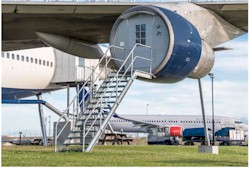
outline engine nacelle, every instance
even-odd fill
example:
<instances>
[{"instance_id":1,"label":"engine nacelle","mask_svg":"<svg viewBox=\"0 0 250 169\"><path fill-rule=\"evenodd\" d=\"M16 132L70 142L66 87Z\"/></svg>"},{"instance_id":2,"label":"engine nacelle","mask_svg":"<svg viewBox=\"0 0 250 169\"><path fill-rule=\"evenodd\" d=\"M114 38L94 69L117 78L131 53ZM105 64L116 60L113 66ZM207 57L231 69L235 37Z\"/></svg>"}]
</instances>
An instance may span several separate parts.
<instances>
[{"instance_id":1,"label":"engine nacelle","mask_svg":"<svg viewBox=\"0 0 250 169\"><path fill-rule=\"evenodd\" d=\"M210 72L214 65L215 57L213 49L204 41L202 39L202 51L200 59L197 66L196 67L193 71L188 77L197 79L205 76Z\"/></svg>"},{"instance_id":2,"label":"engine nacelle","mask_svg":"<svg viewBox=\"0 0 250 169\"><path fill-rule=\"evenodd\" d=\"M148 59L152 59L152 72L156 77L153 82L177 82L189 76L194 78L204 76L209 68L204 71L203 66L207 60L211 61L210 55L205 52L210 51L209 47L202 41L196 28L187 20L175 12L161 7L151 6L136 6L125 11L116 21L111 31L110 38L110 44L124 48L125 50L111 48L111 53L112 57L122 60L125 60L131 50L136 43L140 43L151 47L152 51L150 49L143 47L137 47L134 52L134 56L140 56ZM138 70L149 71L150 64L147 60L138 59L133 63L134 68ZM122 63L115 60L115 64L120 67ZM125 68L129 66L125 64ZM200 57L204 55L204 58ZM210 61L208 65L211 65Z\"/></svg>"}]
</instances>

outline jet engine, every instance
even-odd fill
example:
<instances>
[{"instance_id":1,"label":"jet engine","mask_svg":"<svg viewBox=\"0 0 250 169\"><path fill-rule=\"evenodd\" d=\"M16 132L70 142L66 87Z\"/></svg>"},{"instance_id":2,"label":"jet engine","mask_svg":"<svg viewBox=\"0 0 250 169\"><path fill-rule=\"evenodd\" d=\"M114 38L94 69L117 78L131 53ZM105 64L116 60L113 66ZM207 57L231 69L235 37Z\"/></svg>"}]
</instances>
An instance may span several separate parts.
<instances>
[{"instance_id":1,"label":"jet engine","mask_svg":"<svg viewBox=\"0 0 250 169\"><path fill-rule=\"evenodd\" d=\"M132 54L135 56L140 56L134 61L133 65L134 69L145 71L150 71L157 77L152 81L156 82L169 83L177 82L187 77L196 78L200 78L209 73L213 66L214 62L214 55L213 50L206 42L202 40L196 28L187 20L174 11L160 7L152 6L137 6L129 9L122 14L120 16L113 25L110 36L110 44L124 48L124 50L115 48L111 48L111 55L116 59L115 63L119 68L122 64L121 60L125 60L128 55L136 43L145 45L151 48L147 48L144 46L137 46ZM130 65L128 63L125 67L125 69Z\"/></svg>"}]
</instances>

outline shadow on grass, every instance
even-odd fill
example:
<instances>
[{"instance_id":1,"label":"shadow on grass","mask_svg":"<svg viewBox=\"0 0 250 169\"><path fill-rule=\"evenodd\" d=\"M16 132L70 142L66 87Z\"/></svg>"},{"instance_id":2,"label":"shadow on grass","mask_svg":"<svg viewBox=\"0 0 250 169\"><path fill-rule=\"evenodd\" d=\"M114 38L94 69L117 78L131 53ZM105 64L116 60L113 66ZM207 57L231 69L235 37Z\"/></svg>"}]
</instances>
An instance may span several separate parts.
<instances>
[{"instance_id":1,"label":"shadow on grass","mask_svg":"<svg viewBox=\"0 0 250 169\"><path fill-rule=\"evenodd\" d=\"M222 160L215 159L217 160L201 159L195 159L195 160L192 158L188 159L172 160L165 160L157 161L157 163L160 163L165 166L191 166L210 166L214 167L223 166L248 166L248 162L241 162Z\"/></svg>"}]
</instances>

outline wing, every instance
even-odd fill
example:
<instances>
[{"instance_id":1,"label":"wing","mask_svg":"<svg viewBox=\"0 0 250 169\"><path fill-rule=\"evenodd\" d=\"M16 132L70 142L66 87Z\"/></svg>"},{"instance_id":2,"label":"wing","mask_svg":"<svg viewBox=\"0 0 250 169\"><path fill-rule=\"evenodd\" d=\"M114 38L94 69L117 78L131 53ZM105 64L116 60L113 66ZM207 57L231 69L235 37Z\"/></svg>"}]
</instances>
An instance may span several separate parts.
<instances>
[{"instance_id":1,"label":"wing","mask_svg":"<svg viewBox=\"0 0 250 169\"><path fill-rule=\"evenodd\" d=\"M247 32L248 30L248 2L236 2L236 0L233 4L233 2L220 2L202 3L198 3L198 5L207 9L214 12L223 18L228 22L237 27Z\"/></svg>"},{"instance_id":2,"label":"wing","mask_svg":"<svg viewBox=\"0 0 250 169\"><path fill-rule=\"evenodd\" d=\"M84 50L88 50L97 54L99 53L98 49L94 45L98 43L105 43L109 42L109 36L111 28L115 21L121 13L130 8L137 5L153 5L153 3L83 3L59 3L57 2L53 3L25 2L2 2L2 51L25 49L46 46L37 36L38 31L46 34L39 34L46 39L51 38L49 35L56 35L58 44L55 45L75 46L80 45L80 48L71 49L77 53L70 53L78 56L82 56L78 54L84 53L81 44L83 44ZM247 24L248 14L248 3L233 3L229 2L215 3L202 3L198 2L195 4L212 11L224 18L227 21L239 28L246 31L248 30ZM74 45L69 45L71 43Z\"/></svg>"},{"instance_id":3,"label":"wing","mask_svg":"<svg viewBox=\"0 0 250 169\"><path fill-rule=\"evenodd\" d=\"M8 3L6 2L2 4L2 28L3 32L2 41L2 49L5 51L23 49L46 46L42 41L38 39L36 32L44 32L48 34L53 34L60 35L63 37L68 37L72 39L76 39L90 45L101 43L107 43L109 39L109 34L113 24L120 14L125 10L133 6L131 5L92 5L87 4L80 6L73 4L62 5L58 4L49 4L25 3L23 4L19 2L13 3Z\"/></svg>"},{"instance_id":4,"label":"wing","mask_svg":"<svg viewBox=\"0 0 250 169\"><path fill-rule=\"evenodd\" d=\"M158 128L159 126L159 128L163 126L159 125L157 125L149 123L143 122L144 121L139 121L135 120L122 117L116 114L115 113L114 117L117 118L129 121L133 123L135 127L139 127L147 129L152 128Z\"/></svg>"}]
</instances>

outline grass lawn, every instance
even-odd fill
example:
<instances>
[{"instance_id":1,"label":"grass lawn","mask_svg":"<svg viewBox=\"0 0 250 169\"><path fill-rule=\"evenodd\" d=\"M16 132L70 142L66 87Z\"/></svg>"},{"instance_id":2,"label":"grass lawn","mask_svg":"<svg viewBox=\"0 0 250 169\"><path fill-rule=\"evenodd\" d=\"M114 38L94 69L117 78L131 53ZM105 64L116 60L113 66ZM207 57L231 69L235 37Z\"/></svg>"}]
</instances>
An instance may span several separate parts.
<instances>
[{"instance_id":1,"label":"grass lawn","mask_svg":"<svg viewBox=\"0 0 250 169\"><path fill-rule=\"evenodd\" d=\"M8 147L2 146L2 166L248 166L248 147L232 146L223 146L219 147L219 155L198 153L198 146L162 146L158 145L154 146L120 146L116 145L114 146L96 146L91 153L71 152L65 152L53 153L53 147L31 146L10 146Z\"/></svg>"}]
</instances>

